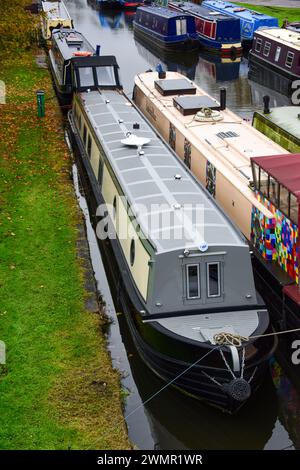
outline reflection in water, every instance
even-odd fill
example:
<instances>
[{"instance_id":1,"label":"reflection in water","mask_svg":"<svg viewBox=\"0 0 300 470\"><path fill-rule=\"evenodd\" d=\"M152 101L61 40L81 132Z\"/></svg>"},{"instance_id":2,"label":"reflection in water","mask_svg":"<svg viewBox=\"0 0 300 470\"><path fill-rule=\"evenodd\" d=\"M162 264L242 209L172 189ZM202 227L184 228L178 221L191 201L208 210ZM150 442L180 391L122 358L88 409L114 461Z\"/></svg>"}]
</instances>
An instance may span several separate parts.
<instances>
[{"instance_id":1,"label":"reflection in water","mask_svg":"<svg viewBox=\"0 0 300 470\"><path fill-rule=\"evenodd\" d=\"M162 387L162 382L145 367L134 347L123 314L119 319L123 342L126 347L132 373L122 383L132 391L126 404L126 414L132 413L127 420L131 439L140 448L152 448L155 442L158 449L218 449L260 448L274 449L289 448L293 443L296 448L300 448L299 397L282 373L278 374L278 366L275 366L275 383L278 388L277 398L272 382L267 381L251 402L236 416L230 417L186 397L169 387L142 408L141 403ZM172 57L161 56L135 40L132 29L133 15L115 11L102 13L88 6L86 0L65 0L76 27L82 32L93 45L101 44L101 54L115 54L118 61L125 92L132 93L134 76L138 73L154 67L161 61L168 68L185 74L211 95L218 99L220 87L225 86L227 90L227 102L229 107L245 117L251 118L254 109L261 109L261 96L268 91L255 84L250 84L247 78L248 72L248 61L244 58L239 62L229 64L216 61L216 59L201 55L193 57L188 55ZM128 368L127 358L120 358L122 348L117 344L120 340L117 329L113 328L111 334L110 349L122 368ZM145 422L150 423L147 430ZM268 93L274 98L274 92Z\"/></svg>"}]
</instances>

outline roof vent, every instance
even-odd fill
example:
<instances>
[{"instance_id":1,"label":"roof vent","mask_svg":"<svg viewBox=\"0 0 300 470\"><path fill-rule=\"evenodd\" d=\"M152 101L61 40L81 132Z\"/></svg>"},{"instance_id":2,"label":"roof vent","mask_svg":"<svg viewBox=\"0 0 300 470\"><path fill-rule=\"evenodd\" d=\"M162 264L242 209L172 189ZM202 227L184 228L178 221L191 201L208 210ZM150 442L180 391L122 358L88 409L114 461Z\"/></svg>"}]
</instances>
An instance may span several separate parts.
<instances>
[{"instance_id":1,"label":"roof vent","mask_svg":"<svg viewBox=\"0 0 300 470\"><path fill-rule=\"evenodd\" d=\"M239 135L235 132L230 131L226 132L220 132L216 134L217 136L218 137L223 140L228 138L239 137Z\"/></svg>"},{"instance_id":2,"label":"roof vent","mask_svg":"<svg viewBox=\"0 0 300 470\"><path fill-rule=\"evenodd\" d=\"M176 179L174 180L181 180L182 176L179 174L175 174L174 178Z\"/></svg>"},{"instance_id":3,"label":"roof vent","mask_svg":"<svg viewBox=\"0 0 300 470\"><path fill-rule=\"evenodd\" d=\"M177 210L181 209L181 204L177 203L176 202L173 206L174 209Z\"/></svg>"}]
</instances>

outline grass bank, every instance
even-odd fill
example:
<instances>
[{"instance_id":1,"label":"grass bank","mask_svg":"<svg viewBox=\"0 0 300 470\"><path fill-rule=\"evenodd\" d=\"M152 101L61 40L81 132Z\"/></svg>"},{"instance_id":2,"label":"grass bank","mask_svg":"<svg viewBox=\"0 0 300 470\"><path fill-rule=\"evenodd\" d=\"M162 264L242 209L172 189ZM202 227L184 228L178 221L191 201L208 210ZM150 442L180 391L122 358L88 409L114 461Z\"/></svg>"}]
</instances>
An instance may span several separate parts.
<instances>
[{"instance_id":1,"label":"grass bank","mask_svg":"<svg viewBox=\"0 0 300 470\"><path fill-rule=\"evenodd\" d=\"M112 368L102 330L105 320L101 315L85 311L84 269L76 252L76 243L82 219L75 197L70 176L71 162L65 142L61 114L54 95L49 72L36 66L35 57L38 52L34 45L33 25L36 18L23 10L28 0L1 0L0 11L1 62L0 79L6 83L6 104L0 106L0 339L6 343L7 353L6 364L0 367L0 449L128 449L129 443L123 418L119 375ZM37 119L35 91L41 88L46 92L46 118ZM12 35L16 23L21 34ZM3 36L7 30L7 40Z\"/></svg>"},{"instance_id":2,"label":"grass bank","mask_svg":"<svg viewBox=\"0 0 300 470\"><path fill-rule=\"evenodd\" d=\"M251 4L240 2L234 2L234 3L259 12L278 18L279 22L279 26L282 26L284 20L287 19L291 22L294 21L300 21L300 8L277 7L273 6L259 6Z\"/></svg>"}]
</instances>

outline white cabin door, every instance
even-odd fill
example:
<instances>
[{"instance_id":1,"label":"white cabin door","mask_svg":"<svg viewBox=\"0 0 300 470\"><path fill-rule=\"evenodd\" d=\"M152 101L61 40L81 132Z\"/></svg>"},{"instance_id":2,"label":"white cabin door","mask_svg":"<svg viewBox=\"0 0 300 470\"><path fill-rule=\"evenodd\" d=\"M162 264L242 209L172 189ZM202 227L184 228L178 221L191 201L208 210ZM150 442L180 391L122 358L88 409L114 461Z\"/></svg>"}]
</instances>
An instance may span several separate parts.
<instances>
[{"instance_id":1,"label":"white cabin door","mask_svg":"<svg viewBox=\"0 0 300 470\"><path fill-rule=\"evenodd\" d=\"M185 35L187 32L187 20L185 19L177 19L176 22L176 34L179 35Z\"/></svg>"}]
</instances>

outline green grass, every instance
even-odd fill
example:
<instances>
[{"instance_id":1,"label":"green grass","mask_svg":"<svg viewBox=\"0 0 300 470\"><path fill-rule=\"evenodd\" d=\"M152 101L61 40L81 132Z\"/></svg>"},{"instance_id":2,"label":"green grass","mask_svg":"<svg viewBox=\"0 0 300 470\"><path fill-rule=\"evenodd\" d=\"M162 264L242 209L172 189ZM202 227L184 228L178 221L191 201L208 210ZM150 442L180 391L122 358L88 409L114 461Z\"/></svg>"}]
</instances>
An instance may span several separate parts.
<instances>
[{"instance_id":1,"label":"green grass","mask_svg":"<svg viewBox=\"0 0 300 470\"><path fill-rule=\"evenodd\" d=\"M234 2L234 3L259 12L278 18L279 22L279 26L282 26L283 21L287 18L290 22L295 21L300 21L300 8L294 8L266 6L259 6L241 2Z\"/></svg>"},{"instance_id":2,"label":"green grass","mask_svg":"<svg viewBox=\"0 0 300 470\"><path fill-rule=\"evenodd\" d=\"M40 69L35 65L32 51L21 51L16 61L1 63L0 80L6 81L8 96L6 105L0 105L0 339L6 343L7 351L6 363L0 370L0 449L82 449L89 448L112 449L125 449L130 447L122 413L122 392L118 373L113 370L102 331L104 320L101 315L85 312L84 270L76 253L76 243L81 216L78 209L70 176L71 162L64 140L62 119L55 99L46 100L46 119L36 118L35 89L44 88L48 99L54 96L48 71Z\"/></svg>"}]
</instances>

